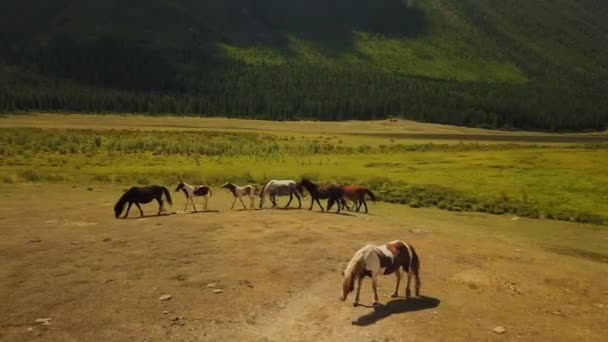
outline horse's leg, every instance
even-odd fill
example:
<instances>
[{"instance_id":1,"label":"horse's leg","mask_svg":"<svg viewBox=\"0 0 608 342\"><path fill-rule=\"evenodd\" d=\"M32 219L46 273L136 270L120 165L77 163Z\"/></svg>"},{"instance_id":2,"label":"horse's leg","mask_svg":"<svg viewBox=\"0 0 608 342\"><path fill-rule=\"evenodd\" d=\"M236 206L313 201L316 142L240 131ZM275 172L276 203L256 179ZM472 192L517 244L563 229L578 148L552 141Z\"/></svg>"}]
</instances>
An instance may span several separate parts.
<instances>
[{"instance_id":1,"label":"horse's leg","mask_svg":"<svg viewBox=\"0 0 608 342\"><path fill-rule=\"evenodd\" d=\"M254 196L252 195L248 196L250 197L250 202L252 211L254 208L254 202L255 204Z\"/></svg>"},{"instance_id":2,"label":"horse's leg","mask_svg":"<svg viewBox=\"0 0 608 342\"><path fill-rule=\"evenodd\" d=\"M316 198L316 201L319 206L320 207L322 212L324 212L324 209L318 198Z\"/></svg>"},{"instance_id":3,"label":"horse's leg","mask_svg":"<svg viewBox=\"0 0 608 342\"><path fill-rule=\"evenodd\" d=\"M311 202L310 206L308 210L312 210L313 208L314 203L316 198L314 198L316 197L311 195Z\"/></svg>"},{"instance_id":4,"label":"horse's leg","mask_svg":"<svg viewBox=\"0 0 608 342\"><path fill-rule=\"evenodd\" d=\"M247 210L247 206L245 204L242 199L242 196L240 196L238 197L244 209Z\"/></svg>"},{"instance_id":5,"label":"horse's leg","mask_svg":"<svg viewBox=\"0 0 608 342\"><path fill-rule=\"evenodd\" d=\"M410 269L407 273L407 281L406 294L406 298L409 298L411 295L410 284L412 276L412 270Z\"/></svg>"},{"instance_id":6,"label":"horse's leg","mask_svg":"<svg viewBox=\"0 0 608 342\"><path fill-rule=\"evenodd\" d=\"M194 196L192 196L191 199L190 199L195 213L196 211L197 213L196 204L195 206Z\"/></svg>"},{"instance_id":7,"label":"horse's leg","mask_svg":"<svg viewBox=\"0 0 608 342\"><path fill-rule=\"evenodd\" d=\"M123 217L123 218L127 218L131 207L133 203L131 202L130 201L127 209L127 211Z\"/></svg>"},{"instance_id":8,"label":"horse's leg","mask_svg":"<svg viewBox=\"0 0 608 342\"><path fill-rule=\"evenodd\" d=\"M333 198L330 198L328 199L327 208L328 213L332 207L334 203L334 199Z\"/></svg>"},{"instance_id":9,"label":"horse's leg","mask_svg":"<svg viewBox=\"0 0 608 342\"><path fill-rule=\"evenodd\" d=\"M204 209L202 210L207 211L208 205L209 196L207 195L206 195L203 197L205 202L204 207Z\"/></svg>"},{"instance_id":10,"label":"horse's leg","mask_svg":"<svg viewBox=\"0 0 608 342\"><path fill-rule=\"evenodd\" d=\"M158 203L159 203L159 207L158 211L157 216L160 216L162 212L163 208L163 203L162 199L157 199Z\"/></svg>"},{"instance_id":11,"label":"horse's leg","mask_svg":"<svg viewBox=\"0 0 608 342\"><path fill-rule=\"evenodd\" d=\"M301 209L301 198L299 194L298 193L294 193L297 199L299 204L298 205L298 209Z\"/></svg>"},{"instance_id":12,"label":"horse's leg","mask_svg":"<svg viewBox=\"0 0 608 342\"><path fill-rule=\"evenodd\" d=\"M234 200L232 200L232 207L230 207L230 210L234 209L234 205L236 204L236 197L235 195Z\"/></svg>"},{"instance_id":13,"label":"horse's leg","mask_svg":"<svg viewBox=\"0 0 608 342\"><path fill-rule=\"evenodd\" d=\"M184 212L187 212L187 209L190 199L188 196L187 198L185 207Z\"/></svg>"},{"instance_id":14,"label":"horse's leg","mask_svg":"<svg viewBox=\"0 0 608 342\"><path fill-rule=\"evenodd\" d=\"M140 212L140 216L142 216L143 218L144 214L143 211L139 204L140 203L135 203L135 204L139 210Z\"/></svg>"},{"instance_id":15,"label":"horse's leg","mask_svg":"<svg viewBox=\"0 0 608 342\"><path fill-rule=\"evenodd\" d=\"M377 287L377 280L378 275L377 273L373 273L372 276L372 283L374 294L374 300L373 305L377 305L379 300L378 298Z\"/></svg>"},{"instance_id":16,"label":"horse's leg","mask_svg":"<svg viewBox=\"0 0 608 342\"><path fill-rule=\"evenodd\" d=\"M367 215L368 211L368 207L366 202L364 198L361 200L362 203L365 207L365 212Z\"/></svg>"},{"instance_id":17,"label":"horse's leg","mask_svg":"<svg viewBox=\"0 0 608 342\"><path fill-rule=\"evenodd\" d=\"M400 283L401 277L402 277L401 273L401 269L400 268L395 271L396 279L396 286L394 291L391 295L392 298L398 297L398 291Z\"/></svg>"},{"instance_id":18,"label":"horse's leg","mask_svg":"<svg viewBox=\"0 0 608 342\"><path fill-rule=\"evenodd\" d=\"M273 206L271 207L276 207L277 205L276 201L276 197L277 196L273 195L270 197L272 204L273 202Z\"/></svg>"},{"instance_id":19,"label":"horse's leg","mask_svg":"<svg viewBox=\"0 0 608 342\"><path fill-rule=\"evenodd\" d=\"M293 199L293 193L290 193L290 198L288 202L285 206L285 208L289 207L289 206Z\"/></svg>"},{"instance_id":20,"label":"horse's leg","mask_svg":"<svg viewBox=\"0 0 608 342\"><path fill-rule=\"evenodd\" d=\"M345 208L350 211L351 209L348 205L346 201L346 199L345 201L343 197L341 200L343 207L344 208Z\"/></svg>"},{"instance_id":21,"label":"horse's leg","mask_svg":"<svg viewBox=\"0 0 608 342\"><path fill-rule=\"evenodd\" d=\"M337 204L337 209L336 213L340 213L341 207L340 202L340 198L339 198L336 200Z\"/></svg>"},{"instance_id":22,"label":"horse's leg","mask_svg":"<svg viewBox=\"0 0 608 342\"><path fill-rule=\"evenodd\" d=\"M352 305L357 306L359 302L360 294L363 278L364 277L360 277L358 278L357 289L354 304Z\"/></svg>"}]
</instances>

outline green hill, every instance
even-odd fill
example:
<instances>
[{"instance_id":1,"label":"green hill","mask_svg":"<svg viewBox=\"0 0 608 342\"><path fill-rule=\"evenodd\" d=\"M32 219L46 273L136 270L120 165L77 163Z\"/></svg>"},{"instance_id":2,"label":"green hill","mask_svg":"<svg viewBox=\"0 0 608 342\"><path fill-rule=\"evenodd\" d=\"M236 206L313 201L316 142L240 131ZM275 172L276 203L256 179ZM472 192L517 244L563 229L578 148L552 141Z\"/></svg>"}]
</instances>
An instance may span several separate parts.
<instances>
[{"instance_id":1,"label":"green hill","mask_svg":"<svg viewBox=\"0 0 608 342\"><path fill-rule=\"evenodd\" d=\"M608 121L608 3L600 0L348 0L112 0L98 1L53 0L4 0L0 4L0 111L45 110L164 113L250 117L274 119L371 119L394 115L422 121L497 128L511 127L546 130L604 129Z\"/></svg>"}]
</instances>

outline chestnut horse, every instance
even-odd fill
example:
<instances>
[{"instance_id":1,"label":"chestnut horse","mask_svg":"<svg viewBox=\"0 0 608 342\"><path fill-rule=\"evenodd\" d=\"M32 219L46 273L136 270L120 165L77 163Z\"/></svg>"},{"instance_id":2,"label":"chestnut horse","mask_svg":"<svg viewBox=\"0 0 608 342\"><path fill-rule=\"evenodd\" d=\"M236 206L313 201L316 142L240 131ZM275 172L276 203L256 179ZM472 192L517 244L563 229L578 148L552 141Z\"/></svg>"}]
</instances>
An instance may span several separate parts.
<instances>
[{"instance_id":1,"label":"chestnut horse","mask_svg":"<svg viewBox=\"0 0 608 342\"><path fill-rule=\"evenodd\" d=\"M394 291L391 296L397 298L401 277L401 267L407 274L407 285L405 293L406 297L411 297L410 284L412 275L416 277L415 288L415 295L419 296L421 282L419 277L420 263L419 258L413 247L401 241L396 240L379 246L367 245L358 250L349 262L345 270L342 272L343 278L341 301L345 301L350 292L354 291L355 281L357 281L357 288L354 305L358 305L362 281L366 276L371 278L374 295L374 305L378 304L377 283L377 279L379 275L387 275L393 273L396 275L396 286Z\"/></svg>"},{"instance_id":2,"label":"chestnut horse","mask_svg":"<svg viewBox=\"0 0 608 342\"><path fill-rule=\"evenodd\" d=\"M347 186L343 186L341 187L343 199L339 203L347 208L348 208L344 199L347 199L355 202L356 211L359 212L362 205L365 207L365 213L368 213L368 208L367 204L365 200L367 194L375 203L376 199L374 194L369 190L361 186L351 185ZM355 207L352 208L355 209Z\"/></svg>"}]
</instances>

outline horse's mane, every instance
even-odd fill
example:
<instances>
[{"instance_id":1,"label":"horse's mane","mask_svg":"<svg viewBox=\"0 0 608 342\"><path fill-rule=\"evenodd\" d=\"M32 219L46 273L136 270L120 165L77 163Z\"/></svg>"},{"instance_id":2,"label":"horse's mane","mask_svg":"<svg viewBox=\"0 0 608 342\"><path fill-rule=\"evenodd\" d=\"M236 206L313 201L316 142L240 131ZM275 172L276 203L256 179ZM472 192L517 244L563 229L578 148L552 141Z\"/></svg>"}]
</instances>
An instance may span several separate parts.
<instances>
[{"instance_id":1,"label":"horse's mane","mask_svg":"<svg viewBox=\"0 0 608 342\"><path fill-rule=\"evenodd\" d=\"M362 275L365 265L365 260L370 251L373 251L374 245L368 244L363 247L357 251L347 265L344 274L343 285L350 284L350 287L352 290L354 281Z\"/></svg>"}]
</instances>

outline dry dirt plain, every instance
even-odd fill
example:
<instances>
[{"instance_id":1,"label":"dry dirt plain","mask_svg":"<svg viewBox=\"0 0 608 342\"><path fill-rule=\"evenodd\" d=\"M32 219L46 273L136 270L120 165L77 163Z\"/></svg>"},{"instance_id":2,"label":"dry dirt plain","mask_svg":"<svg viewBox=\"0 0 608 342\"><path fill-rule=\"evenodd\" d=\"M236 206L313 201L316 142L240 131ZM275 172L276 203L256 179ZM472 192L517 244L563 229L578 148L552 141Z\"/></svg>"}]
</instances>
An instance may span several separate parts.
<instances>
[{"instance_id":1,"label":"dry dirt plain","mask_svg":"<svg viewBox=\"0 0 608 342\"><path fill-rule=\"evenodd\" d=\"M173 215L139 218L135 209L133 219L115 220L111 208L123 188L112 186L62 185L36 184L3 184L0 194L0 341L438 341L602 341L608 326L608 267L608 232L603 228L565 223L423 209L379 203L370 207L371 214L324 214L302 210L229 210L231 199L218 188L207 213L183 213L184 197L174 192ZM393 275L380 278L381 307L371 308L372 295L370 281L363 282L362 306L352 307L352 296L344 303L339 301L340 270L357 249L367 243L380 243L399 238L414 244L421 257L422 299L388 298L395 281ZM155 214L155 203L143 207L147 214ZM37 318L52 318L47 325L35 322ZM502 325L507 331L498 335L492 329ZM588 246L599 252L585 252L580 246ZM158 300L164 294L171 294L171 300Z\"/></svg>"}]
</instances>

